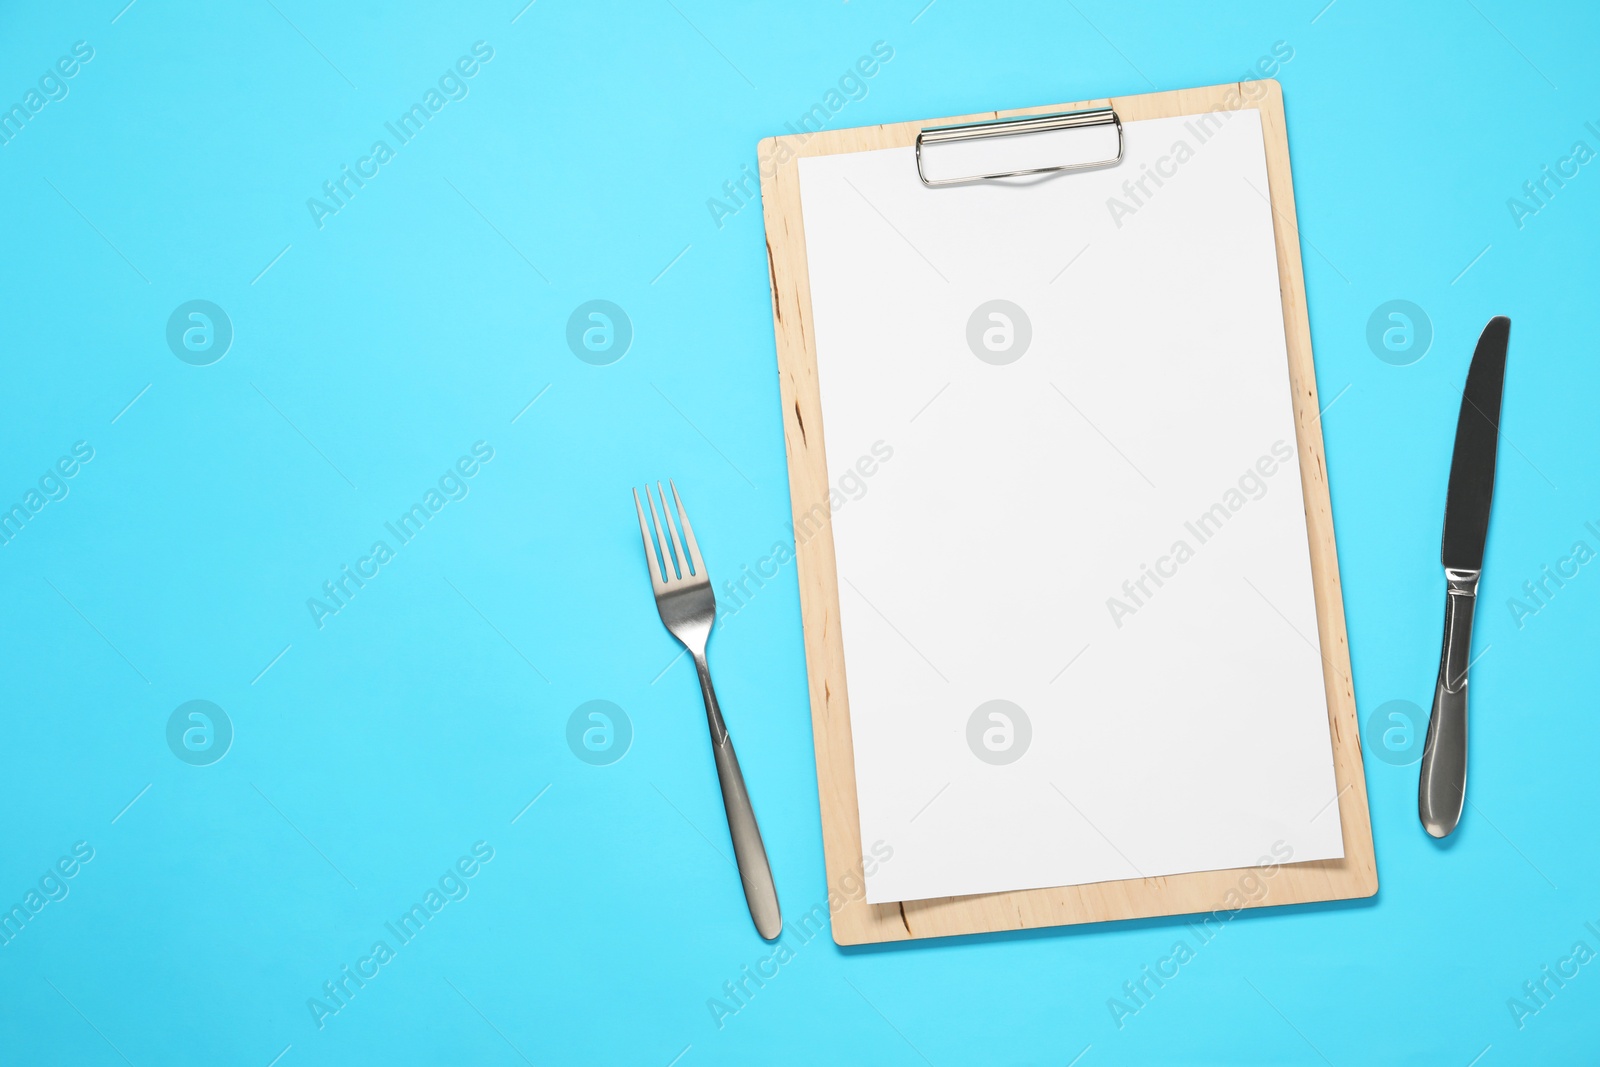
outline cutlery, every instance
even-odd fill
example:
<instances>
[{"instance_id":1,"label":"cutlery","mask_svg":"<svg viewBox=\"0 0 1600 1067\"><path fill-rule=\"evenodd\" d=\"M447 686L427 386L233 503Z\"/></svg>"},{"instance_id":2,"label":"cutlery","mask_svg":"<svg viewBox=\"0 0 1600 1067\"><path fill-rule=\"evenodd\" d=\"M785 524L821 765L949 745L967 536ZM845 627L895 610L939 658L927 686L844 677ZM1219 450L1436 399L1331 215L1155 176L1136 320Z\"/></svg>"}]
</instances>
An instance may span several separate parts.
<instances>
[{"instance_id":1,"label":"cutlery","mask_svg":"<svg viewBox=\"0 0 1600 1067\"><path fill-rule=\"evenodd\" d=\"M665 536L648 483L645 496L655 534L654 543L636 489L633 493L647 556L656 606L663 623L693 656L702 692L727 821L750 914L760 935L769 940L776 938L783 929L780 908L762 838L738 762L716 698L706 655L707 645L716 615L714 592L688 518L674 483L669 482L683 533L682 543L659 480L656 487L670 540Z\"/></svg>"},{"instance_id":2,"label":"cutlery","mask_svg":"<svg viewBox=\"0 0 1600 1067\"><path fill-rule=\"evenodd\" d=\"M1440 666L1420 770L1418 803L1419 817L1427 833L1436 838L1446 837L1457 827L1464 805L1467 764L1467 698L1472 626L1477 585L1481 571L1494 485L1498 433L1510 323L1508 317L1496 316L1483 329L1470 364L1460 409L1448 487L1441 555L1448 587Z\"/></svg>"}]
</instances>

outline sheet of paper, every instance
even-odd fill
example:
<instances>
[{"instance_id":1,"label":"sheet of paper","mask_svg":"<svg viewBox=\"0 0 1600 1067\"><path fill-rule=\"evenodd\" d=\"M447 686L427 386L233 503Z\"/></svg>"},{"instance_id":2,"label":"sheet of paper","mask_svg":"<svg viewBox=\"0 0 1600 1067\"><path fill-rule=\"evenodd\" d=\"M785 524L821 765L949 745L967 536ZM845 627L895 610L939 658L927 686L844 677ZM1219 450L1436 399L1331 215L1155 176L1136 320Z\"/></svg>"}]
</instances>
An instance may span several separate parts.
<instances>
[{"instance_id":1,"label":"sheet of paper","mask_svg":"<svg viewBox=\"0 0 1600 1067\"><path fill-rule=\"evenodd\" d=\"M862 838L894 849L866 878L872 903L1064 885L1339 857L1342 850L1259 112L1128 122L1122 164L1023 184L923 188L910 148L804 158L800 166Z\"/></svg>"}]
</instances>

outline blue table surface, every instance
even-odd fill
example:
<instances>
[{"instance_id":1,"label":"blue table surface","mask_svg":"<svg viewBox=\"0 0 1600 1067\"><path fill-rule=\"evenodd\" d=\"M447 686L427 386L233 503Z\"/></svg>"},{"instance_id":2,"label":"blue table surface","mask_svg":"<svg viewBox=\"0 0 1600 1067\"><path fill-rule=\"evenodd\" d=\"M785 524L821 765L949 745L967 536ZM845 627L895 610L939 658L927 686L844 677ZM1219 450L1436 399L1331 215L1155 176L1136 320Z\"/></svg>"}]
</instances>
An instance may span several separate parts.
<instances>
[{"instance_id":1,"label":"blue table surface","mask_svg":"<svg viewBox=\"0 0 1600 1067\"><path fill-rule=\"evenodd\" d=\"M98 0L8 7L0 16L1 261L0 508L0 592L4 595L0 1058L5 1064L802 1063L1592 1064L1600 994L1595 687L1600 521L1593 324L1600 194L1600 10L1573 2L1115 4L884 0L747 5L698 0L314 5L301 0ZM648 599L629 487L670 475L684 491L714 575L733 577L792 539L761 210L738 185L757 165L756 144L821 104L832 128L1233 81L1266 69L1284 85L1314 347L1381 887L1373 900L1242 912L1204 945L1180 918L847 950L790 929L782 954L757 938L743 909L693 677ZM1440 845L1414 815L1420 732L1437 662L1443 599L1438 543L1458 393L1478 330L1493 313L1514 319L1497 492L1475 637L1472 801L1457 835ZM712 645L720 689L791 917L826 898L796 575L790 562L724 619ZM617 306L590 341L568 344L568 320L594 299Z\"/></svg>"}]
</instances>

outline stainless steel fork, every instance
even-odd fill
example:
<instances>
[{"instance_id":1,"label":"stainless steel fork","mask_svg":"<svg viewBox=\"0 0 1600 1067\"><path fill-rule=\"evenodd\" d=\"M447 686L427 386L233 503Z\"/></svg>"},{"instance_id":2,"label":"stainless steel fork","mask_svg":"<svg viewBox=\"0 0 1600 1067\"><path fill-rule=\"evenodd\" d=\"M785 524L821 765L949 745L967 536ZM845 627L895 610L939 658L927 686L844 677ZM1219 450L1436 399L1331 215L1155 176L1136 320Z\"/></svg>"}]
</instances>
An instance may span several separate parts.
<instances>
[{"instance_id":1,"label":"stainless steel fork","mask_svg":"<svg viewBox=\"0 0 1600 1067\"><path fill-rule=\"evenodd\" d=\"M633 493L650 571L655 602L664 625L693 655L701 688L728 825L750 914L760 935L770 941L782 932L781 912L764 845L733 746L722 717L709 672L706 649L716 615L714 591L677 489L669 480L683 535L682 543L659 481L656 488L670 541L664 534L654 498L646 485L646 499L655 536L653 541L636 489Z\"/></svg>"}]
</instances>

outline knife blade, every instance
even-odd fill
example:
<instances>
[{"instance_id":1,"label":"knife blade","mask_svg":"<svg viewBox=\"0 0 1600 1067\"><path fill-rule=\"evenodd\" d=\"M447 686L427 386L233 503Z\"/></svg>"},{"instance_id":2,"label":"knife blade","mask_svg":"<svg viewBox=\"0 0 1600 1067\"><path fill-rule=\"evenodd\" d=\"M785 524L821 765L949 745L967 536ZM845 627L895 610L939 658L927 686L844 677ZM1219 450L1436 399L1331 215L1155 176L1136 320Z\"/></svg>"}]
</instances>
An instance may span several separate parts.
<instances>
[{"instance_id":1,"label":"knife blade","mask_svg":"<svg viewBox=\"0 0 1600 1067\"><path fill-rule=\"evenodd\" d=\"M1486 325L1477 343L1462 394L1449 481L1441 551L1447 586L1444 632L1439 669L1419 778L1418 811L1425 831L1435 838L1447 837L1457 826L1464 806L1467 763L1467 685L1476 590L1481 572L1492 502L1510 319L1497 315Z\"/></svg>"}]
</instances>

